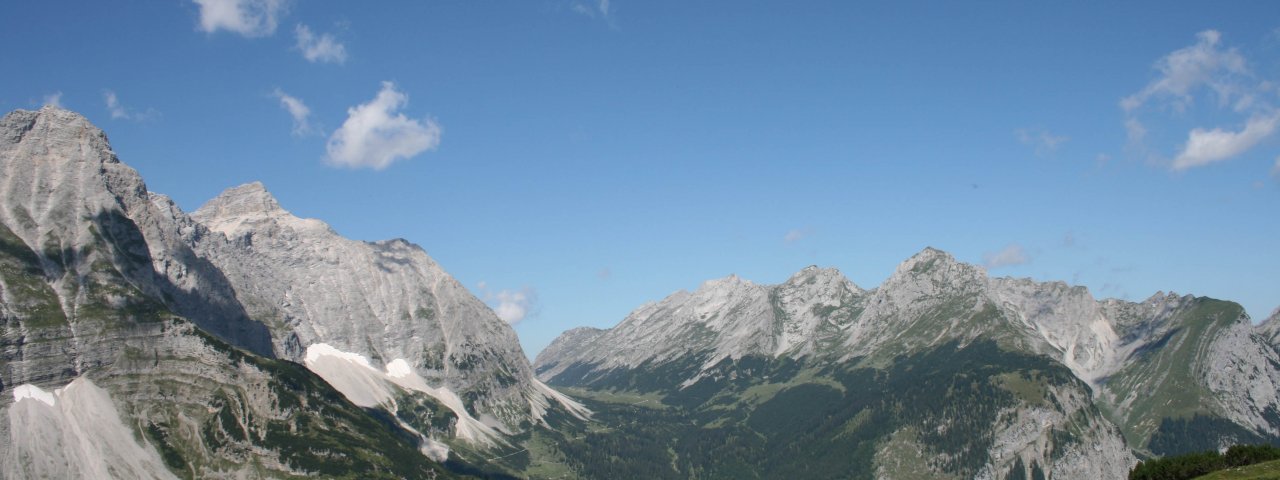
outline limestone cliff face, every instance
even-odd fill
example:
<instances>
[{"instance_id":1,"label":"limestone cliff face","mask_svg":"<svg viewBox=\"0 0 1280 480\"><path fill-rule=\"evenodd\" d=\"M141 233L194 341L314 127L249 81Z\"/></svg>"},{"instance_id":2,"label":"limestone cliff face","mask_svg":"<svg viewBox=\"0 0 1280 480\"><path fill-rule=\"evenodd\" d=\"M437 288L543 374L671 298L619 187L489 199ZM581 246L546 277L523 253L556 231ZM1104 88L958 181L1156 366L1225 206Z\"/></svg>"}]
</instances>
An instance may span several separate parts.
<instances>
[{"instance_id":1,"label":"limestone cliff face","mask_svg":"<svg viewBox=\"0 0 1280 480\"><path fill-rule=\"evenodd\" d=\"M366 357L378 368L400 359L435 388L443 387L461 397L470 415L498 419L507 431L517 431L522 422L540 420L537 405L554 401L536 379L511 327L441 268L421 247L400 239L375 242L356 241L342 237L321 220L299 218L284 210L260 182L229 189L189 216L210 234L191 237L197 251L220 269L234 287L236 297L255 317L269 322L277 350L283 357L301 362L308 346L321 344Z\"/></svg>"},{"instance_id":2,"label":"limestone cliff face","mask_svg":"<svg viewBox=\"0 0 1280 480\"><path fill-rule=\"evenodd\" d=\"M402 437L351 403L302 366L272 359L271 337L265 326L249 318L221 271L195 253L188 240L208 232L182 216L166 198L149 194L137 173L114 157L104 134L76 113L49 107L36 111L17 111L0 119L0 440L0 476L7 478L171 478L175 475L205 478L275 477L313 473L423 477L444 472ZM327 446L324 453L296 447L306 444Z\"/></svg>"},{"instance_id":3,"label":"limestone cliff face","mask_svg":"<svg viewBox=\"0 0 1280 480\"><path fill-rule=\"evenodd\" d=\"M117 159L102 132L76 113L47 106L39 111L15 111L0 121L0 220L16 241L34 253L41 275L47 278L64 316L73 316L78 305L97 300L89 297L92 281L105 269L115 270L127 284L164 305L168 310L191 319L208 331L244 348L270 356L270 338L265 326L250 319L235 300L229 284L217 269L198 257L182 239L181 226L172 222L163 204L154 203L138 173ZM76 351L76 355L93 353Z\"/></svg>"},{"instance_id":4,"label":"limestone cliff face","mask_svg":"<svg viewBox=\"0 0 1280 480\"><path fill-rule=\"evenodd\" d=\"M305 474L414 478L449 476L437 462L449 451L440 442L467 428L487 428L498 436L535 425L550 408L569 408L572 415L584 414L575 403L536 381L511 329L432 261L421 249L402 240L368 243L342 239L320 221L297 219L280 208L261 185L249 185L217 198L193 219L166 197L148 191L138 173L117 159L102 131L74 112L47 107L38 111L16 111L0 119L0 440L0 476L7 478L55 478L106 475L130 477L276 477ZM419 379L387 403L414 407L401 423L387 423L358 404L302 365L307 346L324 343L374 358L378 368L398 358L395 378ZM446 403L411 392L433 392ZM76 455L62 455L61 448L78 448Z\"/></svg>"}]
</instances>

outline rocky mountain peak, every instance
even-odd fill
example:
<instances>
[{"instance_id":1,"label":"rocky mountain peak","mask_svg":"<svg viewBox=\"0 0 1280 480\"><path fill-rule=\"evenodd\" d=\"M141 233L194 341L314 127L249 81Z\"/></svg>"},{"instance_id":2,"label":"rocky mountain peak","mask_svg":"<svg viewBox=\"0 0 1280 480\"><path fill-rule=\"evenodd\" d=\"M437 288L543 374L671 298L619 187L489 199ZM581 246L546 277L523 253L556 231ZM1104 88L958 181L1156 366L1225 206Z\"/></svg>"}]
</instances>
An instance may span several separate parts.
<instances>
[{"instance_id":1,"label":"rocky mountain peak","mask_svg":"<svg viewBox=\"0 0 1280 480\"><path fill-rule=\"evenodd\" d=\"M204 216L215 218L224 218L240 216L265 215L282 213L287 214L276 199L265 187L261 182L256 181L228 189L209 201L198 210Z\"/></svg>"},{"instance_id":2,"label":"rocky mountain peak","mask_svg":"<svg viewBox=\"0 0 1280 480\"><path fill-rule=\"evenodd\" d=\"M927 247L922 250L900 264L897 268L895 274L899 274L907 272L918 273L924 273L946 268L956 265L960 263L951 254L933 247Z\"/></svg>"},{"instance_id":3,"label":"rocky mountain peak","mask_svg":"<svg viewBox=\"0 0 1280 480\"><path fill-rule=\"evenodd\" d=\"M988 278L985 270L977 266L961 262L948 253L932 247L928 247L900 264L895 271L878 290L881 297L895 297L884 299L895 305L904 305L922 297L934 297L944 293L956 294L965 292L975 294L985 289Z\"/></svg>"},{"instance_id":4,"label":"rocky mountain peak","mask_svg":"<svg viewBox=\"0 0 1280 480\"><path fill-rule=\"evenodd\" d=\"M285 210L261 182L256 181L235 187L226 190L191 214L191 218L204 225L213 231L221 232L231 239L250 232L272 226L286 227L296 232L312 232L331 233L329 226L320 220L299 218Z\"/></svg>"},{"instance_id":5,"label":"rocky mountain peak","mask_svg":"<svg viewBox=\"0 0 1280 480\"><path fill-rule=\"evenodd\" d=\"M785 289L791 289L808 285L818 285L822 286L833 285L844 285L850 288L854 292L861 292L862 290L850 281L837 269L833 267L823 268L814 265L810 265L792 275L788 280L781 285Z\"/></svg>"},{"instance_id":6,"label":"rocky mountain peak","mask_svg":"<svg viewBox=\"0 0 1280 480\"><path fill-rule=\"evenodd\" d=\"M745 285L752 285L751 281L743 279L735 274L730 274L727 276L716 279L708 280L702 283L698 289L699 292L714 290L720 290L731 289Z\"/></svg>"},{"instance_id":7,"label":"rocky mountain peak","mask_svg":"<svg viewBox=\"0 0 1280 480\"><path fill-rule=\"evenodd\" d=\"M36 111L24 110L16 110L6 115L0 122L0 137L8 143L17 143L28 137L43 140L46 147L71 144L65 140L90 139L102 147L107 145L106 135L81 114L53 106L45 106ZM118 162L112 154L104 159L114 162ZM110 151L108 146L104 151Z\"/></svg>"}]
</instances>

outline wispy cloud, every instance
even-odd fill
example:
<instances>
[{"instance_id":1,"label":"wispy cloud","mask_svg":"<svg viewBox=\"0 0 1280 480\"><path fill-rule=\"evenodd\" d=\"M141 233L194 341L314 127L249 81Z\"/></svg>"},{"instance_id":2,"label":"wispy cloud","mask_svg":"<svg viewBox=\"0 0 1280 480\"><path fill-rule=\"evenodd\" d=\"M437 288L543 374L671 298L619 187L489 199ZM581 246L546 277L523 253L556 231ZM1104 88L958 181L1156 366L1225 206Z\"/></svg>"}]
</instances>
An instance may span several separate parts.
<instances>
[{"instance_id":1,"label":"wispy cloud","mask_svg":"<svg viewBox=\"0 0 1280 480\"><path fill-rule=\"evenodd\" d=\"M610 0L596 0L588 2L576 1L571 5L571 10L579 14L592 18L598 18L603 20L608 23L610 27L617 28L614 19L614 12Z\"/></svg>"},{"instance_id":2,"label":"wispy cloud","mask_svg":"<svg viewBox=\"0 0 1280 480\"><path fill-rule=\"evenodd\" d=\"M1060 145L1068 141L1069 137L1061 135L1056 135L1044 129L1038 128L1031 129L1025 128L1014 130L1015 135L1020 142L1034 148L1037 155L1045 155L1054 151Z\"/></svg>"},{"instance_id":3,"label":"wispy cloud","mask_svg":"<svg viewBox=\"0 0 1280 480\"><path fill-rule=\"evenodd\" d=\"M1126 136L1131 146L1141 146L1145 140L1147 132L1146 127L1137 118L1129 118L1125 120Z\"/></svg>"},{"instance_id":4,"label":"wispy cloud","mask_svg":"<svg viewBox=\"0 0 1280 480\"><path fill-rule=\"evenodd\" d=\"M993 269L1026 264L1030 262L1030 258L1026 253L1022 246L1015 244L1010 244L999 251L984 253L983 258L984 266L989 269Z\"/></svg>"},{"instance_id":5,"label":"wispy cloud","mask_svg":"<svg viewBox=\"0 0 1280 480\"><path fill-rule=\"evenodd\" d=\"M309 108L301 99L289 95L277 87L272 95L279 100L281 107L289 113L293 121L293 125L292 134L296 136L304 136L316 133L310 122L310 116L311 112Z\"/></svg>"},{"instance_id":6,"label":"wispy cloud","mask_svg":"<svg viewBox=\"0 0 1280 480\"><path fill-rule=\"evenodd\" d=\"M409 118L397 112L408 104L408 96L397 90L392 82L383 82L381 89L374 100L348 109L348 117L339 129L332 134L326 145L328 163L340 167L384 169L396 160L411 158L423 152L434 149L440 144L442 129L434 120L428 119L421 121Z\"/></svg>"},{"instance_id":7,"label":"wispy cloud","mask_svg":"<svg viewBox=\"0 0 1280 480\"><path fill-rule=\"evenodd\" d=\"M152 108L142 112L129 111L120 101L117 94L111 90L103 90L103 96L104 102L112 119L119 119L141 121L150 119L158 114Z\"/></svg>"},{"instance_id":8,"label":"wispy cloud","mask_svg":"<svg viewBox=\"0 0 1280 480\"><path fill-rule=\"evenodd\" d=\"M1227 105L1234 102L1239 106L1247 106L1252 95L1247 92L1253 89L1243 83L1250 76L1244 58L1236 49L1221 49L1221 34L1213 29L1197 33L1197 41L1194 45L1174 51L1156 62L1155 68L1160 71L1160 76L1136 93L1122 99L1120 105L1127 112L1132 112L1153 99L1169 99L1176 110L1183 111L1194 103L1194 92L1201 87L1206 87L1215 92L1221 105Z\"/></svg>"},{"instance_id":9,"label":"wispy cloud","mask_svg":"<svg viewBox=\"0 0 1280 480\"><path fill-rule=\"evenodd\" d=\"M1119 105L1126 115L1125 126L1130 147L1145 153L1149 122L1139 119L1143 111L1172 111L1177 118L1182 118L1201 103L1196 100L1203 94L1215 101L1209 103L1219 112L1215 117L1237 118L1242 126L1232 128L1216 127L1196 127L1191 129L1171 160L1156 160L1174 171L1182 171L1232 159L1241 156L1275 133L1280 123L1280 115L1269 100L1274 86L1257 80L1244 56L1237 49L1223 47L1221 34L1215 30L1207 30L1199 33L1193 45L1171 52L1157 61L1154 67L1160 74L1141 90L1120 100Z\"/></svg>"},{"instance_id":10,"label":"wispy cloud","mask_svg":"<svg viewBox=\"0 0 1280 480\"><path fill-rule=\"evenodd\" d=\"M802 228L789 230L783 237L783 242L787 244L792 244L809 237L813 234L813 229L809 227Z\"/></svg>"},{"instance_id":11,"label":"wispy cloud","mask_svg":"<svg viewBox=\"0 0 1280 480\"><path fill-rule=\"evenodd\" d=\"M486 282L481 281L478 285L484 301L490 305L499 318L511 325L516 325L530 315L536 306L537 300L536 290L531 287L525 287L519 290L510 290L490 291Z\"/></svg>"},{"instance_id":12,"label":"wispy cloud","mask_svg":"<svg viewBox=\"0 0 1280 480\"><path fill-rule=\"evenodd\" d=\"M1270 172L1271 177L1276 180L1280 182L1280 156L1275 161L1275 163Z\"/></svg>"},{"instance_id":13,"label":"wispy cloud","mask_svg":"<svg viewBox=\"0 0 1280 480\"><path fill-rule=\"evenodd\" d=\"M313 63L330 63L343 64L347 58L347 54L345 46L337 41L334 36L328 33L316 35L306 25L298 24L295 29L296 43L296 48L301 51L305 59Z\"/></svg>"},{"instance_id":14,"label":"wispy cloud","mask_svg":"<svg viewBox=\"0 0 1280 480\"><path fill-rule=\"evenodd\" d=\"M49 106L58 108L62 108L61 98L63 94L60 90L52 93L45 95L42 100L42 106Z\"/></svg>"},{"instance_id":15,"label":"wispy cloud","mask_svg":"<svg viewBox=\"0 0 1280 480\"><path fill-rule=\"evenodd\" d=\"M1242 130L1235 132L1216 128L1209 130L1198 128L1194 129L1189 133L1187 142L1181 152L1173 161L1172 168L1177 171L1221 161L1237 156L1252 148L1274 132L1280 119L1280 114L1273 114L1269 116L1257 116L1250 118Z\"/></svg>"},{"instance_id":16,"label":"wispy cloud","mask_svg":"<svg viewBox=\"0 0 1280 480\"><path fill-rule=\"evenodd\" d=\"M104 100L112 118L115 119L125 119L129 116L125 108L121 105L115 92L108 90L104 90Z\"/></svg>"},{"instance_id":17,"label":"wispy cloud","mask_svg":"<svg viewBox=\"0 0 1280 480\"><path fill-rule=\"evenodd\" d=\"M261 37L273 34L278 26L278 19L285 11L288 0L193 0L200 8L199 29L210 34L220 30L226 30L248 37Z\"/></svg>"}]
</instances>

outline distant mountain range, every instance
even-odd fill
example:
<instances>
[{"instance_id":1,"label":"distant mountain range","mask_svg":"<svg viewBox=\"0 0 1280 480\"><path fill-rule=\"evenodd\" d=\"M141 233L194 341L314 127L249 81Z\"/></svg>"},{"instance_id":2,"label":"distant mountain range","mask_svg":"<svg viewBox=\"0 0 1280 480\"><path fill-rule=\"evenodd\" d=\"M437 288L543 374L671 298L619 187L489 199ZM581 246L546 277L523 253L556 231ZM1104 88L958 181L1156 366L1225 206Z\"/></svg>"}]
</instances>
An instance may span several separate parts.
<instances>
[{"instance_id":1,"label":"distant mountain range","mask_svg":"<svg viewBox=\"0 0 1280 480\"><path fill-rule=\"evenodd\" d=\"M930 248L909 259L878 289L862 289L833 269L805 268L781 285L760 285L731 276L641 307L612 329L581 328L566 332L529 364L511 328L415 245L401 239L367 243L343 238L321 221L293 216L258 182L231 188L190 214L146 187L138 173L117 159L102 131L74 112L48 107L11 112L0 122L0 478L811 478L1122 478L1137 459L1243 443L1280 442L1280 311L1255 328L1237 303L1160 293L1141 303L1094 299L1085 288L998 277Z\"/></svg>"},{"instance_id":2,"label":"distant mountain range","mask_svg":"<svg viewBox=\"0 0 1280 480\"><path fill-rule=\"evenodd\" d=\"M1238 304L1208 298L1159 293L1140 303L1094 299L1084 287L989 276L981 269L931 247L906 260L878 289L863 290L833 269L805 268L780 285L758 285L734 276L706 282L695 292L678 292L657 303L642 306L612 329L581 328L565 332L538 356L534 365L542 380L588 398L617 399L622 392L669 407L659 410L632 409L618 415L680 415L693 423L679 432L643 428L618 434L652 437L653 454L671 467L663 475L725 477L748 471L769 479L817 470L820 477L839 477L851 472L879 478L1123 478L1137 458L1219 448L1236 443L1276 442L1280 437L1280 358L1276 350L1277 315L1255 328ZM707 437L718 438L725 446L707 445ZM603 415L616 410L596 407Z\"/></svg>"}]
</instances>

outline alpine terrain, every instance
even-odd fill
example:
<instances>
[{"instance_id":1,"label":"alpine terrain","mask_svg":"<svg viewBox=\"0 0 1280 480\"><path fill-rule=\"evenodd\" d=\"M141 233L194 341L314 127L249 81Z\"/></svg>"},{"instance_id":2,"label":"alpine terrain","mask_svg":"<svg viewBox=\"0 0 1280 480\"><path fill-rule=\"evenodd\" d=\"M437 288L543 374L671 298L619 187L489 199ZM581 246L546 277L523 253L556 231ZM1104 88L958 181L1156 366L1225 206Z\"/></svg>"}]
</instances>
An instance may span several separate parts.
<instances>
[{"instance_id":1,"label":"alpine terrain","mask_svg":"<svg viewBox=\"0 0 1280 480\"><path fill-rule=\"evenodd\" d=\"M1085 288L1013 278L989 278L982 268L959 262L946 253L929 247L901 264L878 289L863 290L834 269L805 268L780 285L760 285L734 276L706 282L695 292L682 291L638 309L611 329L579 328L566 332L536 357L535 367L542 380L589 400L600 427L583 431L575 451L588 476L650 476L670 478L1124 478L1139 458L1280 440L1280 359L1266 332L1275 332L1275 316L1256 331L1239 305L1215 299L1160 293L1140 303L1094 299Z\"/></svg>"},{"instance_id":2,"label":"alpine terrain","mask_svg":"<svg viewBox=\"0 0 1280 480\"><path fill-rule=\"evenodd\" d=\"M780 285L760 285L732 275L640 307L611 329L568 330L529 363L511 327L417 246L401 239L369 242L344 238L322 221L294 216L259 182L230 188L191 213L148 189L137 172L118 160L103 132L74 112L48 106L37 111L16 110L0 120L0 478L958 478L1123 478L1139 459L1252 443L1280 442L1280 311L1256 327L1237 303L1161 292L1142 302L1095 299L1085 288L989 275L931 247L906 260L879 288L862 289L833 269L805 268Z\"/></svg>"},{"instance_id":3,"label":"alpine terrain","mask_svg":"<svg viewBox=\"0 0 1280 480\"><path fill-rule=\"evenodd\" d=\"M165 197L148 191L138 173L116 159L103 133L80 115L52 106L35 111L16 110L0 120L0 385L0 473L5 478L160 478L281 477L436 478L493 469L476 463L479 453L509 448L553 417L577 421L589 412L537 381L509 326L443 271L422 249L402 240L369 243L343 239L320 221L297 219L281 208L259 183L233 188L190 216Z\"/></svg>"}]
</instances>

